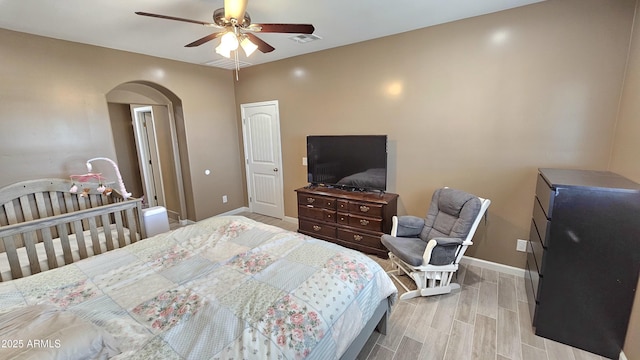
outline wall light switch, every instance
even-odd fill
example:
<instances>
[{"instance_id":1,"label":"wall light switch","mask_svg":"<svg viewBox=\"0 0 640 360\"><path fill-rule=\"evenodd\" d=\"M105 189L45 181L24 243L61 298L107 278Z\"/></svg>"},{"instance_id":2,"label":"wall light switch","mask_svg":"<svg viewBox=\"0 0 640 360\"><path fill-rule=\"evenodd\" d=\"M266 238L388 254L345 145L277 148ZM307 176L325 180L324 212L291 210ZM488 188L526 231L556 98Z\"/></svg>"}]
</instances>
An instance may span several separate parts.
<instances>
[{"instance_id":1,"label":"wall light switch","mask_svg":"<svg viewBox=\"0 0 640 360\"><path fill-rule=\"evenodd\" d=\"M303 157L302 160L302 164L303 166L307 166L308 165L307 161L307 157Z\"/></svg>"},{"instance_id":2,"label":"wall light switch","mask_svg":"<svg viewBox=\"0 0 640 360\"><path fill-rule=\"evenodd\" d=\"M516 250L522 252L526 252L527 250L527 240L518 239L517 241L517 245Z\"/></svg>"},{"instance_id":3,"label":"wall light switch","mask_svg":"<svg viewBox=\"0 0 640 360\"><path fill-rule=\"evenodd\" d=\"M222 201L223 203L227 203L228 201L227 195L223 195L222 197Z\"/></svg>"}]
</instances>

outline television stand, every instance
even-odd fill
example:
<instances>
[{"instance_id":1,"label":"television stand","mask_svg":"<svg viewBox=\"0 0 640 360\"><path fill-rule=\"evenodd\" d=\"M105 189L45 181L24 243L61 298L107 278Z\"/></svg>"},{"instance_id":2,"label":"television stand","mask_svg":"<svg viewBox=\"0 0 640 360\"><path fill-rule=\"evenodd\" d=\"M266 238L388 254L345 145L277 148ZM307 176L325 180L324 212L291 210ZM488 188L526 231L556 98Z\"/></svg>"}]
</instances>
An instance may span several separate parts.
<instances>
[{"instance_id":1,"label":"television stand","mask_svg":"<svg viewBox=\"0 0 640 360\"><path fill-rule=\"evenodd\" d=\"M348 190L318 186L308 186L295 190L297 194L299 227L298 232L377 256L384 258L388 258L388 250L381 244L380 235L390 233L392 225L392 217L397 215L397 203L398 195L392 193Z\"/></svg>"}]
</instances>

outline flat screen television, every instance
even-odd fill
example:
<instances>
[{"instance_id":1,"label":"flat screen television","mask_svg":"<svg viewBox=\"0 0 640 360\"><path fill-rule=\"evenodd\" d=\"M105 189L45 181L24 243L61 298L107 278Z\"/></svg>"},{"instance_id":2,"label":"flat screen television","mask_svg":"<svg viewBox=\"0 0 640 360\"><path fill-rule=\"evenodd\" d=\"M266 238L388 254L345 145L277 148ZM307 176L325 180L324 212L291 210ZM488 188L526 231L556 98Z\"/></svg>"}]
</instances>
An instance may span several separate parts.
<instances>
[{"instance_id":1,"label":"flat screen television","mask_svg":"<svg viewBox=\"0 0 640 360\"><path fill-rule=\"evenodd\" d=\"M312 184L364 191L386 191L387 165L387 135L309 135L307 139L308 182Z\"/></svg>"}]
</instances>

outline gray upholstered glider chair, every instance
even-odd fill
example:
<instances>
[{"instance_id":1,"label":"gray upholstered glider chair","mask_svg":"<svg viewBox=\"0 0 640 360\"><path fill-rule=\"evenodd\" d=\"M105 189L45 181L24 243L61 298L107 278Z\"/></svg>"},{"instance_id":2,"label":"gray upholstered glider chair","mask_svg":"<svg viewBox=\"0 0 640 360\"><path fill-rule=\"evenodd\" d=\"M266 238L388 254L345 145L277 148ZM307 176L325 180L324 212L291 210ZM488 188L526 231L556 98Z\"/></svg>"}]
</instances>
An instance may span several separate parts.
<instances>
[{"instance_id":1,"label":"gray upholstered glider chair","mask_svg":"<svg viewBox=\"0 0 640 360\"><path fill-rule=\"evenodd\" d=\"M390 235L382 235L381 241L389 251L392 268L389 274L408 291L402 295L400 299L407 299L419 296L427 296L447 293L460 288L459 284L451 283L452 277L458 269L458 265L467 247L473 244L472 238L483 216L490 204L490 200L481 198L463 191L443 187L434 192L426 218L421 218L414 216L393 217L393 226ZM395 275L407 274L416 284L417 290L409 290Z\"/></svg>"}]
</instances>

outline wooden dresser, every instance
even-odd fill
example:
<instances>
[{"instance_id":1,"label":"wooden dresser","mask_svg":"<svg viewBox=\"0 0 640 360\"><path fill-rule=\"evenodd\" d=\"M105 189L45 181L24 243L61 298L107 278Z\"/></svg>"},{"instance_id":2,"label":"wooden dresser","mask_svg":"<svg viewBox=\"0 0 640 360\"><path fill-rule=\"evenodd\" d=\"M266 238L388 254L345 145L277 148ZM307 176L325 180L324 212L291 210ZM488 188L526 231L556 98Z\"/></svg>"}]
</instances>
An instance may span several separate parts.
<instances>
[{"instance_id":1,"label":"wooden dresser","mask_svg":"<svg viewBox=\"0 0 640 360\"><path fill-rule=\"evenodd\" d=\"M381 244L380 237L383 233L390 233L392 225L392 217L397 214L397 194L351 191L322 187L306 187L297 189L299 232L367 253L386 258L388 257L388 250Z\"/></svg>"},{"instance_id":2,"label":"wooden dresser","mask_svg":"<svg viewBox=\"0 0 640 360\"><path fill-rule=\"evenodd\" d=\"M636 289L640 267L640 185L614 173L602 171L551 169L540 169L538 175L527 258L525 283L535 334L613 359L617 359L623 346Z\"/></svg>"}]
</instances>

